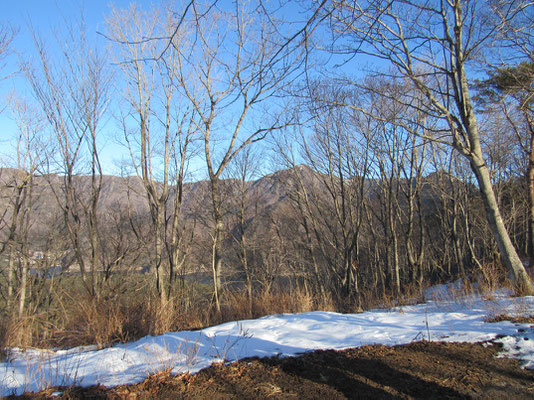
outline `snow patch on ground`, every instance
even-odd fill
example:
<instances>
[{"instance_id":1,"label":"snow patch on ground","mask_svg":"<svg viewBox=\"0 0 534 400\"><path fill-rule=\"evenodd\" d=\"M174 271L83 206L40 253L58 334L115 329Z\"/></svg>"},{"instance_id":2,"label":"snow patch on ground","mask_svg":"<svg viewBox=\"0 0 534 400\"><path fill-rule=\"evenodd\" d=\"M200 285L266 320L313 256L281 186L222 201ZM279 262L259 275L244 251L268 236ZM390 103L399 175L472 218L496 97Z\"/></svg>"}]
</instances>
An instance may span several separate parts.
<instances>
[{"instance_id":1,"label":"snow patch on ground","mask_svg":"<svg viewBox=\"0 0 534 400\"><path fill-rule=\"evenodd\" d=\"M497 339L504 347L503 356L520 358L526 367L534 368L534 330L532 325L507 322L485 323L488 316L506 313L514 315L521 313L534 313L534 297L510 298L501 293L490 300L475 296L466 297L458 301L430 301L419 305L398 307L386 310L374 310L358 314L342 314L330 312L312 312L297 314L273 315L257 319L231 322L197 331L186 331L170 333L156 337L148 336L137 341L99 350L89 346L53 351L11 349L9 360L0 364L0 395L21 394L26 391L36 391L45 387L77 385L88 386L98 384L110 386L140 382L151 374L164 369L171 369L173 373L196 372L216 362L231 361L254 356L289 356L318 349L341 349L371 344L397 345L419 340L458 342L476 342Z\"/></svg>"}]
</instances>

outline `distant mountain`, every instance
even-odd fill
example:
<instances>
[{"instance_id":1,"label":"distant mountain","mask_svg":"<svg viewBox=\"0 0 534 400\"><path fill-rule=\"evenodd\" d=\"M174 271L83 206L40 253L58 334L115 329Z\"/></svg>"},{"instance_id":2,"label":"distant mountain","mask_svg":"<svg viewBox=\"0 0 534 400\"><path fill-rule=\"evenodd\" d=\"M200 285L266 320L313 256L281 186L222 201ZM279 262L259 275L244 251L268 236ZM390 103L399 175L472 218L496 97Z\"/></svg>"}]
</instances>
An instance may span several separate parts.
<instances>
[{"instance_id":1,"label":"distant mountain","mask_svg":"<svg viewBox=\"0 0 534 400\"><path fill-rule=\"evenodd\" d=\"M222 180L220 185L224 203L224 213L228 230L232 234L227 237L229 249L244 228L248 237L258 242L257 246L270 246L274 235L286 235L286 242L297 240L303 234L299 230L301 219L295 200L297 191L302 183L310 201L326 204L331 200L322 182L324 177L303 164L291 169L281 170L244 184L245 221L243 227L240 222L241 192L241 182L234 179ZM147 198L141 179L137 177L106 176L102 176L102 188L98 204L99 211L103 217L100 222L103 232L112 232L122 218L125 229L130 229L127 219L131 217L141 226L149 226L150 216ZM36 244L50 239L52 232L62 230L63 220L60 204L63 200L63 190L65 186L65 177L55 174L34 176L33 213L31 217L31 230ZM209 252L210 235L212 226L211 217L212 203L208 181L185 183L182 210L184 224L193 234L198 259L205 259ZM9 203L13 201L14 188L24 180L25 172L14 169L0 169L0 216L3 215L0 227L1 235L5 237L11 214ZM439 205L437 200L436 184L444 180L452 181L442 173L430 174L424 181L423 201L428 212L433 212ZM80 204L87 203L91 190L91 176L73 176L73 182ZM378 189L378 181L369 180L367 184L369 196L374 196L373 191ZM176 191L173 186L170 191L170 208ZM146 234L148 228L139 228L141 234ZM398 184L408 184L405 180Z\"/></svg>"}]
</instances>

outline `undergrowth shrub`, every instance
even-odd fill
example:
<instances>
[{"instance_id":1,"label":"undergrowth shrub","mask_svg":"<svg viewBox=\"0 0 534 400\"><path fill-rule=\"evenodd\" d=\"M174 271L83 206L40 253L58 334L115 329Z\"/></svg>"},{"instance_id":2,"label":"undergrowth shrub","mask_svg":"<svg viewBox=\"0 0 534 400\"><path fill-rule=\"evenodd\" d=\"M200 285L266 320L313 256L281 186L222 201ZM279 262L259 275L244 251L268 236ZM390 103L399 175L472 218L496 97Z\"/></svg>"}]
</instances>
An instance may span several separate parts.
<instances>
[{"instance_id":1,"label":"undergrowth shrub","mask_svg":"<svg viewBox=\"0 0 534 400\"><path fill-rule=\"evenodd\" d=\"M511 289L512 285L507 277L507 272L504 266L499 262L490 262L482 265L478 273L475 277L475 281L478 285L478 290L479 294L490 295L500 288L507 288Z\"/></svg>"},{"instance_id":2,"label":"undergrowth shrub","mask_svg":"<svg viewBox=\"0 0 534 400\"><path fill-rule=\"evenodd\" d=\"M520 297L511 299L510 303L489 302L486 304L487 314L484 320L486 322L495 322L508 321L516 323L534 323L534 314L532 313L530 304Z\"/></svg>"},{"instance_id":3,"label":"undergrowth shrub","mask_svg":"<svg viewBox=\"0 0 534 400\"><path fill-rule=\"evenodd\" d=\"M31 347L38 347L44 344L48 344L47 340L56 329L55 325L48 320L46 315L40 314L33 314L35 315L12 316L5 319L4 324L3 342L5 346L12 347L26 348Z\"/></svg>"},{"instance_id":4,"label":"undergrowth shrub","mask_svg":"<svg viewBox=\"0 0 534 400\"><path fill-rule=\"evenodd\" d=\"M96 344L100 349L118 341L123 341L127 339L127 333L124 329L127 323L128 315L128 311L123 309L120 304L112 299L83 298L75 301L70 315L66 316L67 320L65 326L66 330L62 334L61 340L63 345L74 344Z\"/></svg>"},{"instance_id":5,"label":"undergrowth shrub","mask_svg":"<svg viewBox=\"0 0 534 400\"><path fill-rule=\"evenodd\" d=\"M7 349L7 342L6 340L7 328L5 319L1 319L3 320L0 320L0 362L4 361L6 359L8 354Z\"/></svg>"},{"instance_id":6,"label":"undergrowth shrub","mask_svg":"<svg viewBox=\"0 0 534 400\"><path fill-rule=\"evenodd\" d=\"M386 308L416 303L424 300L424 287L417 284L403 286L403 294L397 295L392 291L381 291L376 287L364 287L354 296L335 295L327 291L323 294L314 293L307 286L273 287L269 290L257 288L251 302L244 289L228 289L221 295L221 312L216 312L213 301L211 285L182 281L178 283L169 299L162 301L149 283L149 277L140 276L127 277L128 281L120 282L119 290L112 284L103 288L97 299L83 294L84 290L75 277L68 277L60 288L55 289L55 300L43 308L21 318L3 318L0 322L0 352L3 347L70 347L93 344L102 348L117 342L133 341L147 335L157 335L171 331L199 329L225 322L258 317L272 314L295 313L314 311L360 312L374 308ZM448 287L444 298L434 300L455 300L476 292L490 292L506 283L506 275L498 264L488 264L480 271L478 276L472 275L473 282L466 278Z\"/></svg>"}]
</instances>

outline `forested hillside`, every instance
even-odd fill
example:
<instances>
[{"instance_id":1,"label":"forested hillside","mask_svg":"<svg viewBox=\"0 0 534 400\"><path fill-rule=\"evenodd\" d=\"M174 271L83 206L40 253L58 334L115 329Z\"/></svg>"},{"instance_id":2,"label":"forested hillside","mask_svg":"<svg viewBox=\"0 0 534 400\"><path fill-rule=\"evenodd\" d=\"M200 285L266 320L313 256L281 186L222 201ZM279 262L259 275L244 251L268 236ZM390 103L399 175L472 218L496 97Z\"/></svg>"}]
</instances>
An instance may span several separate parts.
<instances>
[{"instance_id":1,"label":"forested hillside","mask_svg":"<svg viewBox=\"0 0 534 400\"><path fill-rule=\"evenodd\" d=\"M159 7L133 3L124 8L112 6L96 28L72 16L50 34L0 21L0 84L13 89L0 100L0 111L14 123L0 126L3 144L0 177L0 342L12 346L57 346L97 342L100 346L173 329L197 328L227 320L274 313L316 310L359 311L373 306L414 301L428 285L460 278L490 287L507 283L518 295L534 293L527 266L534 265L534 230L533 5L523 1L362 1L324 1L290 2L237 1L206 4L189 1Z\"/></svg>"}]
</instances>

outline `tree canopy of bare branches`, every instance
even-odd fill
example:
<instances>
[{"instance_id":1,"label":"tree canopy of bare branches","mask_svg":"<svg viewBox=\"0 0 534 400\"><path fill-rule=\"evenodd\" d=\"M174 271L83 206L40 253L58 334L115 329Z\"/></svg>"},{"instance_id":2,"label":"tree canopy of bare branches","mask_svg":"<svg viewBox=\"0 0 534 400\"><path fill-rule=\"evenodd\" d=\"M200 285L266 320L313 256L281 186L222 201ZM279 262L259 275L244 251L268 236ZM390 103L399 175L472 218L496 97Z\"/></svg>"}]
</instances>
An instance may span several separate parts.
<instances>
[{"instance_id":1,"label":"tree canopy of bare branches","mask_svg":"<svg viewBox=\"0 0 534 400\"><path fill-rule=\"evenodd\" d=\"M366 54L385 61L394 68L396 74L409 80L416 89L415 96L424 98L424 102L402 97L402 102L442 121L433 137L443 141L448 141L458 153L467 158L476 177L484 202L487 218L500 251L503 262L509 270L518 288L532 293L532 286L521 261L511 241L499 209L480 142L479 126L470 91L471 63L483 55L483 47L489 44L499 33L499 26L483 22L482 18L488 18L490 9L486 2L454 0L450 1L432 1L425 3L416 1L391 2L378 0L367 2L338 1L333 4L332 25L344 51ZM511 7L502 16L503 20L512 22L517 15Z\"/></svg>"}]
</instances>

